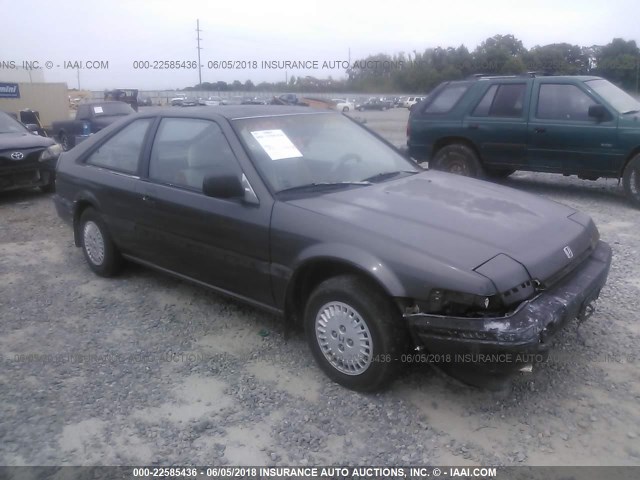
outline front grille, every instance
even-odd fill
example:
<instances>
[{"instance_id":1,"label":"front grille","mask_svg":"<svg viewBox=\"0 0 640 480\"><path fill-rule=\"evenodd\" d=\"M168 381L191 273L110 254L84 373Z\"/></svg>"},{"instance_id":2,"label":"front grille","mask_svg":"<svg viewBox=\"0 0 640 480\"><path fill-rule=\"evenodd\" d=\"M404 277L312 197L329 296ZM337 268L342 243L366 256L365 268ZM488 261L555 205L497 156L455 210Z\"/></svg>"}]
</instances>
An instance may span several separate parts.
<instances>
[{"instance_id":1,"label":"front grille","mask_svg":"<svg viewBox=\"0 0 640 480\"><path fill-rule=\"evenodd\" d=\"M558 282L568 275L592 254L593 250L593 246L591 246L588 248L578 256L573 258L573 261L557 272L545 280L540 282L541 289L546 289L551 287Z\"/></svg>"},{"instance_id":2,"label":"front grille","mask_svg":"<svg viewBox=\"0 0 640 480\"><path fill-rule=\"evenodd\" d=\"M12 149L0 151L0 168L7 168L20 167L24 165L37 165L42 152L45 150L42 146L35 149ZM11 154L15 152L20 152L25 156L19 160L15 160L11 158Z\"/></svg>"}]
</instances>

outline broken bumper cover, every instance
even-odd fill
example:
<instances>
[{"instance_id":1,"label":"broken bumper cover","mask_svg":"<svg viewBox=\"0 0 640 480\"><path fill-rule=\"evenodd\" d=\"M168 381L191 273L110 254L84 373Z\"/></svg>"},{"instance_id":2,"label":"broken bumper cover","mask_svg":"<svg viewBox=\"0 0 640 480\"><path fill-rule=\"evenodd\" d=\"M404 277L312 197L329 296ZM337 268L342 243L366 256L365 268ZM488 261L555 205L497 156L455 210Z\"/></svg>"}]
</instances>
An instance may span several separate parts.
<instances>
[{"instance_id":1,"label":"broken bumper cover","mask_svg":"<svg viewBox=\"0 0 640 480\"><path fill-rule=\"evenodd\" d=\"M50 183L55 171L55 162L44 161L46 162L32 163L12 168L0 167L0 191L6 191L47 185Z\"/></svg>"},{"instance_id":2,"label":"broken bumper cover","mask_svg":"<svg viewBox=\"0 0 640 480\"><path fill-rule=\"evenodd\" d=\"M600 241L592 253L578 268L547 290L524 302L512 313L503 317L483 318L450 317L420 313L414 314L404 314L416 342L426 348L435 362L481 370L487 373L507 373L519 370L523 367L546 359L553 337L573 318L587 319L593 311L593 303L598 297L607 279L613 253L607 243Z\"/></svg>"}]
</instances>

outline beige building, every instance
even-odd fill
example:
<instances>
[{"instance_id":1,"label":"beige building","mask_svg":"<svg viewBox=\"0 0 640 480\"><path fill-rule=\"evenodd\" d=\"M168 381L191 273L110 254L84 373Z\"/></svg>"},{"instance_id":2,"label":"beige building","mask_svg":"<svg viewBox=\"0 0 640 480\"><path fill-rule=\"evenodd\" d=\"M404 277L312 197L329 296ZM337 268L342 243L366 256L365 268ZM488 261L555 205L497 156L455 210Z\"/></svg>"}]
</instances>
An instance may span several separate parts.
<instances>
[{"instance_id":1,"label":"beige building","mask_svg":"<svg viewBox=\"0 0 640 480\"><path fill-rule=\"evenodd\" d=\"M0 110L7 112L12 112L18 114L20 110L29 109L38 111L42 124L46 127L50 126L53 121L60 120L66 120L69 116L69 101L67 87L67 83L32 83L18 82L19 94L19 98L0 98ZM14 83L2 76L0 76L0 82Z\"/></svg>"}]
</instances>

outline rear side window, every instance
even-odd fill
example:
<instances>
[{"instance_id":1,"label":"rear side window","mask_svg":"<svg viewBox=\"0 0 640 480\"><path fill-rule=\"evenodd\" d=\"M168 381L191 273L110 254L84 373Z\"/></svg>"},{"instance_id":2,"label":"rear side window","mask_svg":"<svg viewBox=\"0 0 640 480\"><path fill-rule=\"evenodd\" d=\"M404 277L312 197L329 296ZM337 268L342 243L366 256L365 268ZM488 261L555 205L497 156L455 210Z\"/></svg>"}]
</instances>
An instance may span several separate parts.
<instances>
[{"instance_id":1,"label":"rear side window","mask_svg":"<svg viewBox=\"0 0 640 480\"><path fill-rule=\"evenodd\" d=\"M504 84L500 85L495 85L491 86L473 112L473 116L481 116L504 117L519 118L523 115L524 98L526 90L526 84Z\"/></svg>"},{"instance_id":2,"label":"rear side window","mask_svg":"<svg viewBox=\"0 0 640 480\"><path fill-rule=\"evenodd\" d=\"M536 118L545 119L564 120L589 121L588 110L591 105L597 104L597 102L575 85L565 84L542 84L540 87Z\"/></svg>"},{"instance_id":3,"label":"rear side window","mask_svg":"<svg viewBox=\"0 0 640 480\"><path fill-rule=\"evenodd\" d=\"M148 118L135 120L102 144L87 158L86 163L116 171L132 174L136 173L138 169L138 165L143 147L146 134L153 119Z\"/></svg>"},{"instance_id":4,"label":"rear side window","mask_svg":"<svg viewBox=\"0 0 640 480\"><path fill-rule=\"evenodd\" d=\"M240 169L236 159L221 129L217 123L208 120L181 118L166 118L161 121L152 149L149 167L149 178L162 183L179 186L201 191L205 176L216 173L239 173Z\"/></svg>"},{"instance_id":5,"label":"rear side window","mask_svg":"<svg viewBox=\"0 0 640 480\"><path fill-rule=\"evenodd\" d=\"M454 84L446 87L431 101L424 111L426 113L448 113L457 103L468 89L470 85L466 84Z\"/></svg>"}]
</instances>

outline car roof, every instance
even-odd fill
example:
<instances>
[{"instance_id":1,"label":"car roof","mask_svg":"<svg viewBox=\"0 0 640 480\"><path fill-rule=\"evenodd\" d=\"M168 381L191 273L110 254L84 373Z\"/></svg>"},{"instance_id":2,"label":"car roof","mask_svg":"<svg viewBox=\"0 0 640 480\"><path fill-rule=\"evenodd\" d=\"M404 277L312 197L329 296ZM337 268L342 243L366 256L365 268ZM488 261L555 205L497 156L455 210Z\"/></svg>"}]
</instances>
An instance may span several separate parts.
<instances>
[{"instance_id":1,"label":"car roof","mask_svg":"<svg viewBox=\"0 0 640 480\"><path fill-rule=\"evenodd\" d=\"M230 120L245 118L300 114L326 114L328 113L337 114L333 111L302 106L266 105L227 105L223 106L207 106L195 107L186 109L182 107L159 107L146 109L144 112L138 113L138 116L154 116L191 117L209 118L213 119L221 117Z\"/></svg>"}]
</instances>

